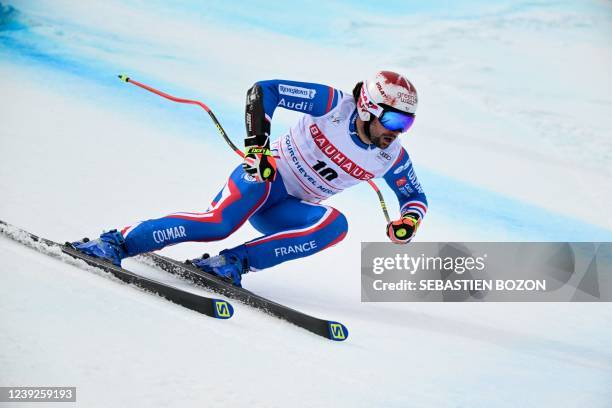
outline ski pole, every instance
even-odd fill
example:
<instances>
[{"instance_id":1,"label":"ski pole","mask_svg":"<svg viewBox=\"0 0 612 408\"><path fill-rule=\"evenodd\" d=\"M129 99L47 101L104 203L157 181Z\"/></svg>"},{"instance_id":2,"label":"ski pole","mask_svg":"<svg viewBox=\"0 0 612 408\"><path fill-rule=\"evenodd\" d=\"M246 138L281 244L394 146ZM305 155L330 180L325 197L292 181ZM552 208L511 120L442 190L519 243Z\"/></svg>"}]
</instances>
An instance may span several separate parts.
<instances>
[{"instance_id":1,"label":"ski pole","mask_svg":"<svg viewBox=\"0 0 612 408\"><path fill-rule=\"evenodd\" d=\"M391 221L388 212L387 208L386 203L382 194L377 185L372 180L368 180L369 185L373 188L377 195L379 200L380 206L382 210L387 223L388 225Z\"/></svg>"},{"instance_id":2,"label":"ski pole","mask_svg":"<svg viewBox=\"0 0 612 408\"><path fill-rule=\"evenodd\" d=\"M159 90L132 79L124 74L117 75L122 82L130 83L148 91L175 102L196 105L204 109L209 115L220 133L226 142L239 156L244 157L244 153L235 146L209 107L200 101L175 97ZM388 224L390 220L385 201L383 196L376 184L371 180L367 181L377 194L383 214Z\"/></svg>"},{"instance_id":3,"label":"ski pole","mask_svg":"<svg viewBox=\"0 0 612 408\"><path fill-rule=\"evenodd\" d=\"M132 79L124 74L117 75L121 81L128 83L131 83L141 88L175 102L189 104L197 105L203 108L209 115L222 136L227 143L236 153L242 157L244 157L244 153L235 146L210 108L200 101L181 98L175 97Z\"/></svg>"}]
</instances>

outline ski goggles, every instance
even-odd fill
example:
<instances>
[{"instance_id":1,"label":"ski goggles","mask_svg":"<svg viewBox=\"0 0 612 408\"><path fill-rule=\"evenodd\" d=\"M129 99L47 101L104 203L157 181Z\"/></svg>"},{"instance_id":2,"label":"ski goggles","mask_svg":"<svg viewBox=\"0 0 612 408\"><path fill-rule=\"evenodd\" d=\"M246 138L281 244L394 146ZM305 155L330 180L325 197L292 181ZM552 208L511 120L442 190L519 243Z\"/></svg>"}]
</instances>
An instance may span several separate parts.
<instances>
[{"instance_id":1,"label":"ski goggles","mask_svg":"<svg viewBox=\"0 0 612 408\"><path fill-rule=\"evenodd\" d=\"M406 132L412 125L415 119L415 116L403 112L395 111L384 109L382 114L378 118L380 122L387 130L394 131Z\"/></svg>"}]
</instances>

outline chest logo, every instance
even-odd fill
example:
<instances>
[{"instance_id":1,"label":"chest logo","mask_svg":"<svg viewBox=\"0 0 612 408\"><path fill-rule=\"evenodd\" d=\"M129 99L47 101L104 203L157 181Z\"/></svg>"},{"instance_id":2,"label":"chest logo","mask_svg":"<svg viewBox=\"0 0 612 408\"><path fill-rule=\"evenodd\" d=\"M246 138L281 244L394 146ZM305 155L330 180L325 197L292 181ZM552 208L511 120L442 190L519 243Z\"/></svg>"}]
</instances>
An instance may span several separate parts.
<instances>
[{"instance_id":1,"label":"chest logo","mask_svg":"<svg viewBox=\"0 0 612 408\"><path fill-rule=\"evenodd\" d=\"M334 146L316 124L312 124L309 129L314 142L324 154L328 157L345 172L355 178L361 180L369 180L375 176L371 173L370 173L355 163L351 160Z\"/></svg>"}]
</instances>

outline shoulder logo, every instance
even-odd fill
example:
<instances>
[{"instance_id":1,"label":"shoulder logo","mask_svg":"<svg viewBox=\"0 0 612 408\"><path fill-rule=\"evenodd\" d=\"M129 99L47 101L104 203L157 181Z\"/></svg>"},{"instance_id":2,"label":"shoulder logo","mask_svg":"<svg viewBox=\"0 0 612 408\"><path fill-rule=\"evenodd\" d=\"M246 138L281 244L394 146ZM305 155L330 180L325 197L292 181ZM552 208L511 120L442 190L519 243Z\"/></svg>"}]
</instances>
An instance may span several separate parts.
<instances>
[{"instance_id":1,"label":"shoulder logo","mask_svg":"<svg viewBox=\"0 0 612 408\"><path fill-rule=\"evenodd\" d=\"M278 87L280 94L290 96L307 99L314 99L316 93L315 89L292 86L291 85L279 84Z\"/></svg>"},{"instance_id":2,"label":"shoulder logo","mask_svg":"<svg viewBox=\"0 0 612 408\"><path fill-rule=\"evenodd\" d=\"M408 160L405 164L397 168L393 173L397 175L398 174L405 170L406 170L411 166L411 162L409 161Z\"/></svg>"}]
</instances>

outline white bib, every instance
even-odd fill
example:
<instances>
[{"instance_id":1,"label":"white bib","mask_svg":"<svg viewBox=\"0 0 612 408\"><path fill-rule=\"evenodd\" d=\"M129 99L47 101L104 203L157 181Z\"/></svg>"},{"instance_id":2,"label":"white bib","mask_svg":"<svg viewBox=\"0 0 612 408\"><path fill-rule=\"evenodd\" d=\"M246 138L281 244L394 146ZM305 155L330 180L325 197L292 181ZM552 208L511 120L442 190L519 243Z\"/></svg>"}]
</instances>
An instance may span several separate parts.
<instances>
[{"instance_id":1,"label":"white bib","mask_svg":"<svg viewBox=\"0 0 612 408\"><path fill-rule=\"evenodd\" d=\"M318 117L303 115L297 123L288 133L272 143L272 148L278 156L277 167L288 193L295 197L315 203L326 199L362 181L383 176L397 159L402 149L398 138L390 146L383 150L372 145L368 148L361 147L352 139L349 128L351 119L356 113L356 107L353 97L348 94L341 99L338 105L324 116Z\"/></svg>"}]
</instances>

